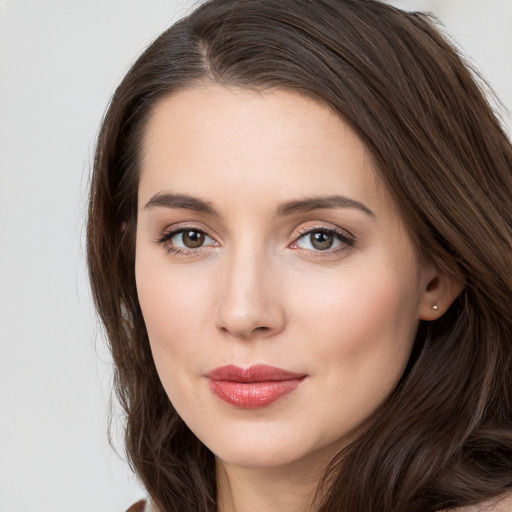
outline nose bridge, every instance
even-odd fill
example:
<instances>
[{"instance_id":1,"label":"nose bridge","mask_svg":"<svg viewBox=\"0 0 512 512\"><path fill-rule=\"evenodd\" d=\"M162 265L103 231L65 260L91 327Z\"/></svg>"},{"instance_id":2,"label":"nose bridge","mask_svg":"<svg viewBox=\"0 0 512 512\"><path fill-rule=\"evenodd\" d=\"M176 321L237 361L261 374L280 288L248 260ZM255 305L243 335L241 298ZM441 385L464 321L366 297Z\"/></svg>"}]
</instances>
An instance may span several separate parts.
<instances>
[{"instance_id":1,"label":"nose bridge","mask_svg":"<svg viewBox=\"0 0 512 512\"><path fill-rule=\"evenodd\" d=\"M221 290L217 318L217 327L223 331L241 338L249 338L255 336L269 336L280 332L284 326L285 318L277 285L277 270L271 254L263 247L257 247L251 246L247 243L241 243L231 249L224 262L223 270L220 281Z\"/></svg>"}]
</instances>

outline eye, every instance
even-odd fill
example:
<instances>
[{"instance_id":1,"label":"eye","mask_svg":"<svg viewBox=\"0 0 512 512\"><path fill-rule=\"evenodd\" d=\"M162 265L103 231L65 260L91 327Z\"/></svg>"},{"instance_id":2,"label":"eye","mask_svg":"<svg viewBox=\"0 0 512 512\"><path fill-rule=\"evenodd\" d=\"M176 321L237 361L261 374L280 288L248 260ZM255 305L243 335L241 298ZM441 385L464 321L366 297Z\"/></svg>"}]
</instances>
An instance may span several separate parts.
<instances>
[{"instance_id":1,"label":"eye","mask_svg":"<svg viewBox=\"0 0 512 512\"><path fill-rule=\"evenodd\" d=\"M306 240L309 246L311 246L307 248L313 248L319 250L324 250L331 249L337 240L335 238L334 234L328 232L322 231L317 231L309 234L304 237Z\"/></svg>"},{"instance_id":2,"label":"eye","mask_svg":"<svg viewBox=\"0 0 512 512\"><path fill-rule=\"evenodd\" d=\"M294 242L291 247L313 251L332 251L337 249L354 245L354 240L346 235L331 229L324 229L312 229L307 231Z\"/></svg>"},{"instance_id":3,"label":"eye","mask_svg":"<svg viewBox=\"0 0 512 512\"><path fill-rule=\"evenodd\" d=\"M180 254L210 246L215 246L217 245L216 241L209 236L202 230L195 228L186 228L171 229L162 234L156 241L158 243L167 246L168 252Z\"/></svg>"},{"instance_id":4,"label":"eye","mask_svg":"<svg viewBox=\"0 0 512 512\"><path fill-rule=\"evenodd\" d=\"M209 243L213 240L203 232L198 230L186 229L176 233L168 240L176 247L191 249L199 248L205 244L205 242Z\"/></svg>"}]
</instances>

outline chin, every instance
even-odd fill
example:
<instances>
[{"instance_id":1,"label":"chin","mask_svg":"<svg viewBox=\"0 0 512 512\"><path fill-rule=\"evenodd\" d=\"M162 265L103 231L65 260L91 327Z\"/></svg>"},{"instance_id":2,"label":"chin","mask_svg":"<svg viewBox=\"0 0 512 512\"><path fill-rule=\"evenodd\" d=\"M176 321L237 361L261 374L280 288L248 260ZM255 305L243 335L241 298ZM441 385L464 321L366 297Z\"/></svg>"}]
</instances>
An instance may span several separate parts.
<instances>
[{"instance_id":1,"label":"chin","mask_svg":"<svg viewBox=\"0 0 512 512\"><path fill-rule=\"evenodd\" d=\"M257 449L236 450L231 447L226 450L219 450L221 453L215 455L218 459L227 464L234 466L252 468L269 468L286 466L294 462L297 458L298 454L290 450L277 450L275 446L270 444L263 448Z\"/></svg>"},{"instance_id":2,"label":"chin","mask_svg":"<svg viewBox=\"0 0 512 512\"><path fill-rule=\"evenodd\" d=\"M250 468L271 468L288 467L295 464L304 465L311 468L319 464L323 466L329 462L342 446L339 439L335 441L329 440L322 442L310 434L305 437L301 437L298 432L271 432L260 429L254 436L247 432L227 436L223 439L205 439L207 447L211 450L217 459L227 465Z\"/></svg>"}]
</instances>

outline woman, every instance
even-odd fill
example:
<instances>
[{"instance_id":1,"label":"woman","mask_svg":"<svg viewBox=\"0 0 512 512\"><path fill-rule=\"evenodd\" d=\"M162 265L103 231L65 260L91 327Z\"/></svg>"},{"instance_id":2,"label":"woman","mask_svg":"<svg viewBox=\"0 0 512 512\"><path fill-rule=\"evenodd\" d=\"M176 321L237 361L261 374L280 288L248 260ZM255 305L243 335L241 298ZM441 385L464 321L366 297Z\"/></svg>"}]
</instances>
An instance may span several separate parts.
<instances>
[{"instance_id":1,"label":"woman","mask_svg":"<svg viewBox=\"0 0 512 512\"><path fill-rule=\"evenodd\" d=\"M107 332L116 367L117 392L127 414L126 443L132 465L148 490L152 504L138 503L133 510L186 511L326 511L425 512L470 507L466 510L512 510L511 347L512 148L478 86L460 58L425 16L401 11L375 0L212 0L160 36L136 62L115 93L99 135L89 209L88 260L95 301Z\"/></svg>"}]
</instances>

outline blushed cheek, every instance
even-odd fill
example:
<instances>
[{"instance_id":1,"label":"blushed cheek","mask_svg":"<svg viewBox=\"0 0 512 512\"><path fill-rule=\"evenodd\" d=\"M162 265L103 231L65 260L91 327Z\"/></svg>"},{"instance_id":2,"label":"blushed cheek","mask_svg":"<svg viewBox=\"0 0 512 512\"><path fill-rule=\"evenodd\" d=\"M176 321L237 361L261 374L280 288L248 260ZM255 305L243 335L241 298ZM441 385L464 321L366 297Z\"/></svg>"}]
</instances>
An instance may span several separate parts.
<instances>
[{"instance_id":1,"label":"blushed cheek","mask_svg":"<svg viewBox=\"0 0 512 512\"><path fill-rule=\"evenodd\" d=\"M188 277L186 273L174 271L172 266L162 262L160 257L152 258L148 256L144 258L144 252L142 250L136 269L137 289L139 301L148 330L161 337L162 334L177 336L189 335L195 331L200 323L200 315L204 301L202 296L206 291L197 277Z\"/></svg>"},{"instance_id":2,"label":"blushed cheek","mask_svg":"<svg viewBox=\"0 0 512 512\"><path fill-rule=\"evenodd\" d=\"M176 282L148 270L149 266L145 266L143 271L138 274L137 285L139 300L147 330L151 349L157 371L165 391L175 408L182 410L198 391L191 389L188 375L197 371L193 365L201 351L200 335L198 331L199 320L197 316L197 308L192 307L193 297L182 290L182 294Z\"/></svg>"},{"instance_id":3,"label":"blushed cheek","mask_svg":"<svg viewBox=\"0 0 512 512\"><path fill-rule=\"evenodd\" d=\"M349 367L356 361L361 361L362 366L370 363L378 355L386 358L391 354L406 357L411 348L416 324L414 316L414 300L392 279L384 279L370 276L366 278L346 280L331 288L330 293L309 294L309 308L303 306L303 317L308 324L307 329L311 336L316 330L319 340L315 350L326 359L339 358L341 362ZM350 370L357 371L357 365Z\"/></svg>"},{"instance_id":4,"label":"blushed cheek","mask_svg":"<svg viewBox=\"0 0 512 512\"><path fill-rule=\"evenodd\" d=\"M156 367L165 389L172 401L179 395L178 389L186 385L185 374L196 375L198 371L197 362L201 360L206 347L205 322L210 321L212 305L210 291L199 276L188 276L182 272L174 272L170 266L166 268L140 260L141 266L137 275L137 285L139 300L142 310Z\"/></svg>"}]
</instances>

